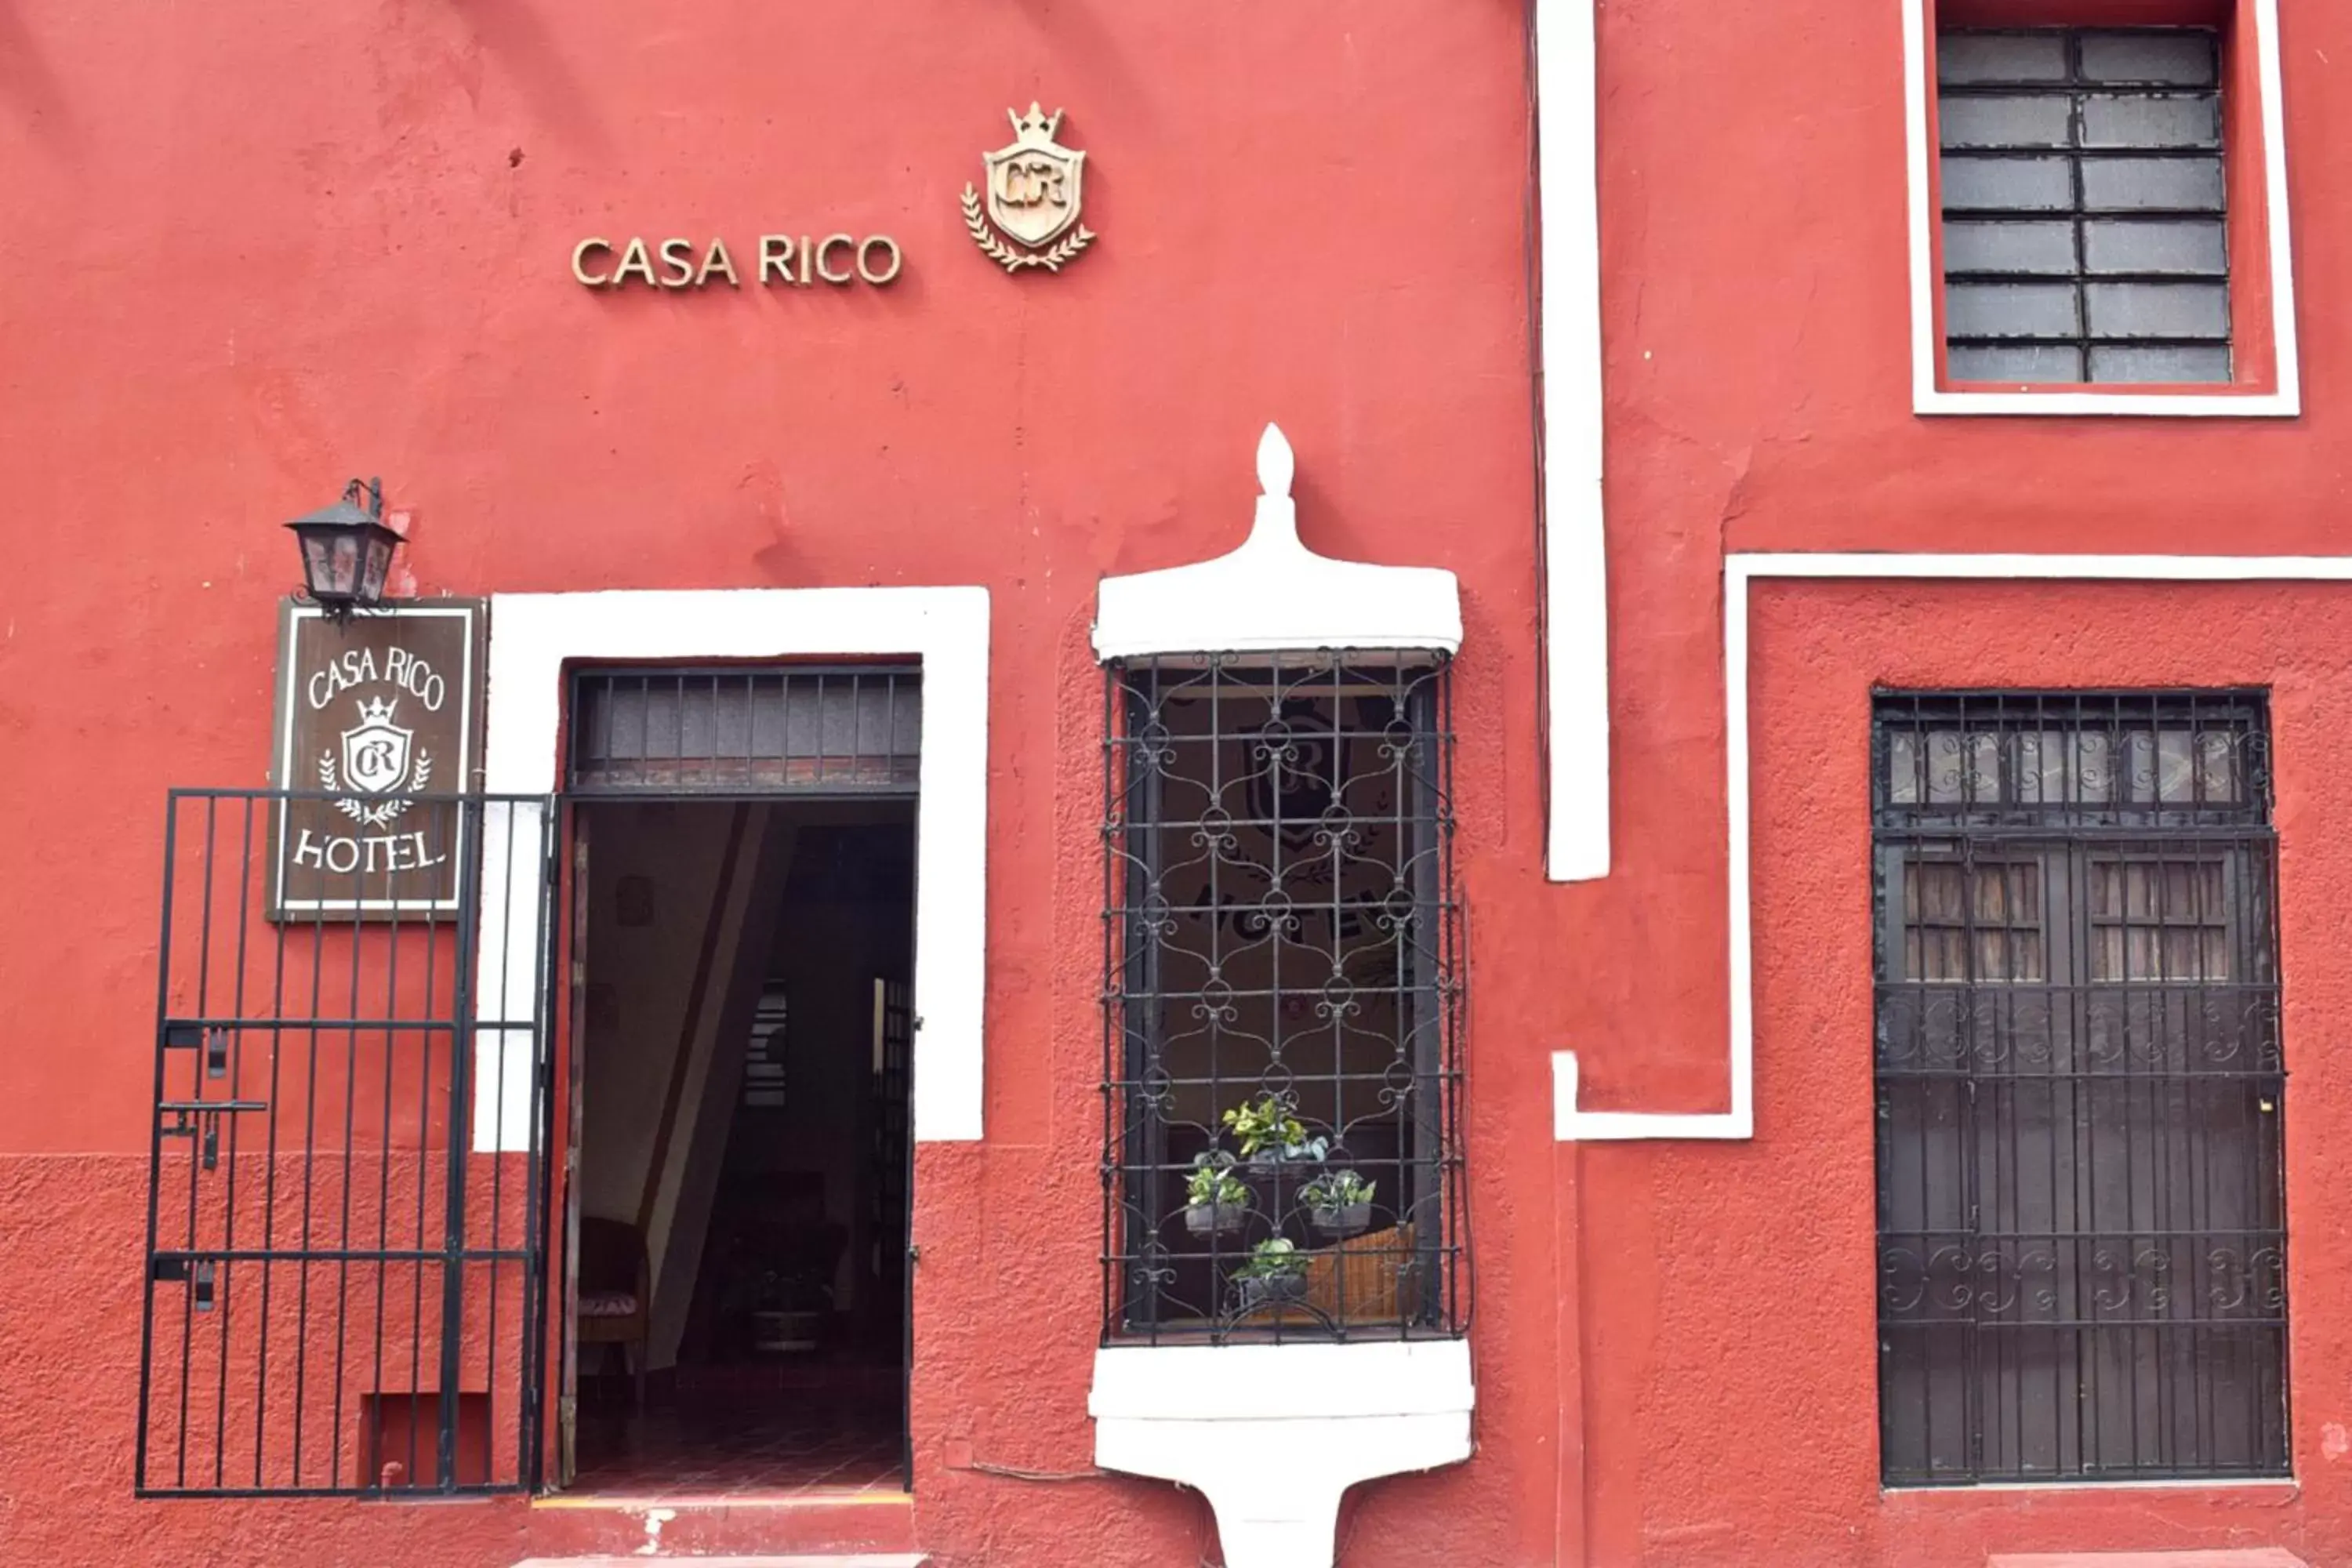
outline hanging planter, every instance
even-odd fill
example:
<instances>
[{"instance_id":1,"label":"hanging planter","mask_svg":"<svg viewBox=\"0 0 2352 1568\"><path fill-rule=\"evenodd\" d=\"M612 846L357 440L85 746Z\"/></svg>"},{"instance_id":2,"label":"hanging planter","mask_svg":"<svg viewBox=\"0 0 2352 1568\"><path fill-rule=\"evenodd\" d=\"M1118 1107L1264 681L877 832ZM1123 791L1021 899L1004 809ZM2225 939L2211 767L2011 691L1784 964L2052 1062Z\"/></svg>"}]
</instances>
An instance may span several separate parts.
<instances>
[{"instance_id":1,"label":"hanging planter","mask_svg":"<svg viewBox=\"0 0 2352 1568\"><path fill-rule=\"evenodd\" d=\"M1235 1135L1243 1159L1256 1167L1296 1163L1321 1163L1330 1143L1324 1136L1310 1137L1307 1126L1297 1117L1289 1097L1266 1090L1255 1100L1224 1111L1222 1123Z\"/></svg>"},{"instance_id":2,"label":"hanging planter","mask_svg":"<svg viewBox=\"0 0 2352 1568\"><path fill-rule=\"evenodd\" d=\"M1234 1157L1221 1150L1212 1150L1196 1156L1187 1184L1186 1226L1194 1236L1227 1233L1240 1229L1249 1215L1253 1201L1251 1190L1235 1173Z\"/></svg>"},{"instance_id":3,"label":"hanging planter","mask_svg":"<svg viewBox=\"0 0 2352 1568\"><path fill-rule=\"evenodd\" d=\"M1307 1288L1307 1258L1289 1241L1277 1237L1260 1243L1234 1271L1241 1310L1244 1311L1266 1306L1304 1301Z\"/></svg>"},{"instance_id":4,"label":"hanging planter","mask_svg":"<svg viewBox=\"0 0 2352 1568\"><path fill-rule=\"evenodd\" d=\"M1226 1234L1240 1230L1248 1218L1250 1205L1245 1201L1188 1205L1185 1211L1186 1226L1194 1235Z\"/></svg>"},{"instance_id":5,"label":"hanging planter","mask_svg":"<svg viewBox=\"0 0 2352 1568\"><path fill-rule=\"evenodd\" d=\"M1370 1227L1375 1186L1350 1169L1324 1172L1305 1185L1299 1195L1314 1228L1323 1234L1341 1237L1353 1236Z\"/></svg>"}]
</instances>

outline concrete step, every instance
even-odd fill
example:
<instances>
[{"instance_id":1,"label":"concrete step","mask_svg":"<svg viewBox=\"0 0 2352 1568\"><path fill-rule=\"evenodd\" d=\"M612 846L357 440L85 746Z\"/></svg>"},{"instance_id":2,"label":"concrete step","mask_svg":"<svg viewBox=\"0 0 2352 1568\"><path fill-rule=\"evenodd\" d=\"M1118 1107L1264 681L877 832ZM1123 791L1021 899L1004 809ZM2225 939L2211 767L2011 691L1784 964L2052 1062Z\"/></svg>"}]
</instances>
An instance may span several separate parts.
<instances>
[{"instance_id":1,"label":"concrete step","mask_svg":"<svg viewBox=\"0 0 2352 1568\"><path fill-rule=\"evenodd\" d=\"M2283 1548L2265 1547L2184 1551L2095 1551L2046 1553L1998 1553L1988 1556L1986 1568L2310 1568L2302 1558Z\"/></svg>"}]
</instances>

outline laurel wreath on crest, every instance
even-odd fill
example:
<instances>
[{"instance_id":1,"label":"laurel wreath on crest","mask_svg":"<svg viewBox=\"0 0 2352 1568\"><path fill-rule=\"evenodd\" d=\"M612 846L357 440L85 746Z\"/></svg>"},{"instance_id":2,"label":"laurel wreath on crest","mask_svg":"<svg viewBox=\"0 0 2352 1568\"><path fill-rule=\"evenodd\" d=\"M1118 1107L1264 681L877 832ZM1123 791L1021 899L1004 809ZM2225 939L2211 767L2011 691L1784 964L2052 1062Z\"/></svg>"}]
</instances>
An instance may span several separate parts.
<instances>
[{"instance_id":1,"label":"laurel wreath on crest","mask_svg":"<svg viewBox=\"0 0 2352 1568\"><path fill-rule=\"evenodd\" d=\"M1018 251L999 238L985 220L980 195L969 183L962 193L962 205L969 231L975 244L1011 275L1024 268L1042 267L1057 273L1061 267L1082 252L1097 237L1082 225L1042 254Z\"/></svg>"},{"instance_id":2,"label":"laurel wreath on crest","mask_svg":"<svg viewBox=\"0 0 2352 1568\"><path fill-rule=\"evenodd\" d=\"M404 814L410 803L406 797L389 799L372 806L349 797L335 800L335 807L363 826L385 826ZM430 780L431 762L429 753L420 750L416 752L408 787L411 792L421 791ZM333 755L330 751L320 755L319 773L323 787L329 790L341 789Z\"/></svg>"}]
</instances>

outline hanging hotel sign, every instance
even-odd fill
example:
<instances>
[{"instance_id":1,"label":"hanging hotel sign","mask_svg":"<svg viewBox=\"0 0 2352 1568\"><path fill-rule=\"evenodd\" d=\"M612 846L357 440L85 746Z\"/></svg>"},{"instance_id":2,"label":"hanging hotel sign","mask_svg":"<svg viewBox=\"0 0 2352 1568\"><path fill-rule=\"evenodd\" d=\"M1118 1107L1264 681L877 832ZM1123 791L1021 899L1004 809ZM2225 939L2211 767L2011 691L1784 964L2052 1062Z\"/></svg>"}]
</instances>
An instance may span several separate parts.
<instances>
[{"instance_id":1,"label":"hanging hotel sign","mask_svg":"<svg viewBox=\"0 0 2352 1568\"><path fill-rule=\"evenodd\" d=\"M1065 147L1055 139L1065 113L1060 109L1047 116L1034 101L1026 112L1007 110L1016 136L1013 144L983 156L987 193L984 203L978 190L967 184L961 198L968 231L980 249L1011 274L1039 266L1055 273L1093 242L1097 236L1080 223L1085 153Z\"/></svg>"},{"instance_id":2,"label":"hanging hotel sign","mask_svg":"<svg viewBox=\"0 0 2352 1568\"><path fill-rule=\"evenodd\" d=\"M476 773L485 605L479 599L446 599L355 614L341 625L313 605L287 602L280 619L273 783L296 794L281 805L274 830L268 907L275 918L329 914L376 920L457 910L466 825L453 797L468 790Z\"/></svg>"}]
</instances>

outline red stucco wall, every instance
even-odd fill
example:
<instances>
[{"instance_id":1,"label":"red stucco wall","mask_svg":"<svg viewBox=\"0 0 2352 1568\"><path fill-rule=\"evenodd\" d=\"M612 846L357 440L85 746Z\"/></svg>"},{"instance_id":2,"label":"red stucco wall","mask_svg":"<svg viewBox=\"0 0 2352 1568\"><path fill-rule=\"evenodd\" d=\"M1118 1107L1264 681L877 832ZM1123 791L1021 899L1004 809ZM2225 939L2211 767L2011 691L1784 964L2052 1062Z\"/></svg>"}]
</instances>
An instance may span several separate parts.
<instances>
[{"instance_id":1,"label":"red stucco wall","mask_svg":"<svg viewBox=\"0 0 2352 1568\"><path fill-rule=\"evenodd\" d=\"M992 1469L1082 1470L1097 1293L1099 685L1085 641L1097 576L1195 559L1243 536L1257 427L1278 418L1298 447L1303 533L1329 553L1456 570L1469 628L1457 681L1462 868L1475 933L1468 1118L1477 1253L1478 1457L1456 1471L1366 1488L1341 1517L1345 1565L1974 1563L1984 1546L2280 1542L2352 1562L2330 1249L2345 1231L2326 1052L2352 1004L2330 943L2352 867L2328 842L2350 590L1791 587L1760 595L1757 728L1759 1137L1751 1146L1555 1146L1548 1053L1575 1046L1594 1107L1706 1110L1726 1092L1719 556L1730 548L2329 551L2347 481L2346 172L2334 61L2352 60L2352 14L2287 0L2284 56L2309 415L2282 424L1921 422L1908 412L1900 30L1895 0L1653 0L1602 12L1616 872L1601 885L1543 883L1527 258L1525 0L1371 0L1341 7L1063 0L809 6L418 0L308 8L0 2L0 1562L504 1564L552 1545L635 1545L635 1526L488 1504L135 1503L130 1495L162 790L263 782L275 606L293 561L278 523L371 471L417 517L412 563L425 592L982 582L993 593L988 1141L919 1153L917 1538L944 1564L1193 1564L1214 1549L1200 1500L1142 1481L1010 1479ZM2262 683L2277 679L2292 1110L2296 1493L1879 1497L1872 1395L1864 693L1871 681ZM581 237L829 232L895 235L908 270L890 290L594 294L567 274ZM1067 109L1099 244L1062 276L1007 279L971 248L955 196L1031 97ZM746 1544L741 1522L673 1529L674 1544Z\"/></svg>"}]
</instances>

